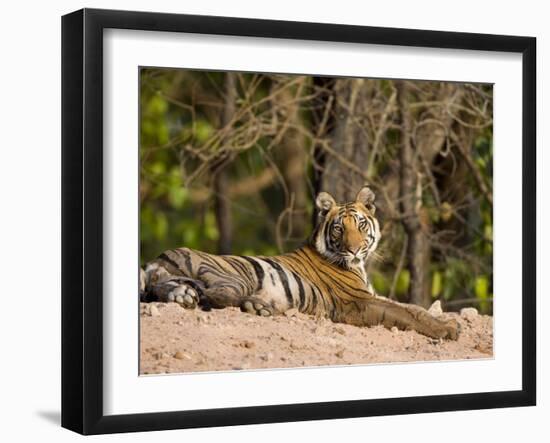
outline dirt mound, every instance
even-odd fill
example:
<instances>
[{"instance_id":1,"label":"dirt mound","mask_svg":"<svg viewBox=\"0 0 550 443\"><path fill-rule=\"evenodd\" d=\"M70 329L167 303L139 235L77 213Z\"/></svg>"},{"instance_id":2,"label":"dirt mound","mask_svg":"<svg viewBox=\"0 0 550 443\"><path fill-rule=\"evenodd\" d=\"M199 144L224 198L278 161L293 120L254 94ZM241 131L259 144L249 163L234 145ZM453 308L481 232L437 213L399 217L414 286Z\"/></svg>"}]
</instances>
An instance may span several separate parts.
<instances>
[{"instance_id":1,"label":"dirt mound","mask_svg":"<svg viewBox=\"0 0 550 443\"><path fill-rule=\"evenodd\" d=\"M264 317L250 315L231 308L206 312L199 310L185 310L175 304L152 303L141 304L140 343L140 373L147 374L228 370L241 370L261 368L285 368L309 366L359 364L389 362L491 358L493 350L493 317L478 315L474 308L464 309L461 314L447 313L442 316L456 318L463 329L458 341L444 341L431 339L412 331L388 330L381 326L366 328L340 324L291 311L282 316Z\"/></svg>"}]
</instances>

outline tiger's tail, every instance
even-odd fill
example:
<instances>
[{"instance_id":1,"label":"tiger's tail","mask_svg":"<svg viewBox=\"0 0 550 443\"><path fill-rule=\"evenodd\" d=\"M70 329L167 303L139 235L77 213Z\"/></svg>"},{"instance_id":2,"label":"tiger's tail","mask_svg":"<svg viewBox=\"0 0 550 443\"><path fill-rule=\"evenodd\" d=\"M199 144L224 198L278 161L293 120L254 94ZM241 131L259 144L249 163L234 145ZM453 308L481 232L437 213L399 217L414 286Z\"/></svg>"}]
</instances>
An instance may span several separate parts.
<instances>
[{"instance_id":1,"label":"tiger's tail","mask_svg":"<svg viewBox=\"0 0 550 443\"><path fill-rule=\"evenodd\" d=\"M140 267L139 270L139 293L140 301L144 302L147 298L147 275L144 269Z\"/></svg>"}]
</instances>

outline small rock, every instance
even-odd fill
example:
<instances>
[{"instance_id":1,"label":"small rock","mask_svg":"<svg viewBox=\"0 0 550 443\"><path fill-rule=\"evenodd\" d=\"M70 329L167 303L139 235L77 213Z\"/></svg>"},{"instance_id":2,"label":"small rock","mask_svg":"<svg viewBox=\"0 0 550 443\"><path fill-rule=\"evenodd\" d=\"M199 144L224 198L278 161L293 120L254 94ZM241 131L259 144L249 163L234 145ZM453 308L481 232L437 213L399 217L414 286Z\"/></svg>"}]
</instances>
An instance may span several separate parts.
<instances>
[{"instance_id":1,"label":"small rock","mask_svg":"<svg viewBox=\"0 0 550 443\"><path fill-rule=\"evenodd\" d=\"M235 370L243 370L250 369L250 364L245 362L240 366L236 366L231 369Z\"/></svg>"},{"instance_id":2,"label":"small rock","mask_svg":"<svg viewBox=\"0 0 550 443\"><path fill-rule=\"evenodd\" d=\"M247 340L244 340L241 345L246 348L249 349L251 349L255 347L255 343Z\"/></svg>"},{"instance_id":3,"label":"small rock","mask_svg":"<svg viewBox=\"0 0 550 443\"><path fill-rule=\"evenodd\" d=\"M160 316L160 312L158 308L154 305L151 305L149 310L149 314L151 317L155 317Z\"/></svg>"},{"instance_id":4,"label":"small rock","mask_svg":"<svg viewBox=\"0 0 550 443\"><path fill-rule=\"evenodd\" d=\"M268 353L260 356L260 359L264 361L269 361L273 359L273 355L272 353Z\"/></svg>"},{"instance_id":5,"label":"small rock","mask_svg":"<svg viewBox=\"0 0 550 443\"><path fill-rule=\"evenodd\" d=\"M394 333L398 333L399 330L398 329L396 326L394 326L391 328L391 332Z\"/></svg>"},{"instance_id":6,"label":"small rock","mask_svg":"<svg viewBox=\"0 0 550 443\"><path fill-rule=\"evenodd\" d=\"M466 307L468 308L462 308L460 312L460 316L465 319L470 321L474 319L478 316L478 312L476 308L470 307Z\"/></svg>"},{"instance_id":7,"label":"small rock","mask_svg":"<svg viewBox=\"0 0 550 443\"><path fill-rule=\"evenodd\" d=\"M338 350L335 354L335 356L339 358L343 358L344 354L344 350Z\"/></svg>"},{"instance_id":8,"label":"small rock","mask_svg":"<svg viewBox=\"0 0 550 443\"><path fill-rule=\"evenodd\" d=\"M441 306L441 302L438 300L436 300L430 307L428 310L428 312L432 315L437 317L438 316L442 315L443 313Z\"/></svg>"},{"instance_id":9,"label":"small rock","mask_svg":"<svg viewBox=\"0 0 550 443\"><path fill-rule=\"evenodd\" d=\"M186 354L180 351L178 351L174 354L174 358L177 359L181 360L186 359L190 359L190 357Z\"/></svg>"},{"instance_id":10,"label":"small rock","mask_svg":"<svg viewBox=\"0 0 550 443\"><path fill-rule=\"evenodd\" d=\"M346 335L346 331L341 327L337 326L339 327L335 327L334 330L337 333L341 335Z\"/></svg>"},{"instance_id":11,"label":"small rock","mask_svg":"<svg viewBox=\"0 0 550 443\"><path fill-rule=\"evenodd\" d=\"M298 312L299 312L298 309L294 308L292 308L284 312L284 315L287 317L295 317Z\"/></svg>"},{"instance_id":12,"label":"small rock","mask_svg":"<svg viewBox=\"0 0 550 443\"><path fill-rule=\"evenodd\" d=\"M473 348L480 352L491 355L492 353L492 347L486 344L479 343Z\"/></svg>"}]
</instances>

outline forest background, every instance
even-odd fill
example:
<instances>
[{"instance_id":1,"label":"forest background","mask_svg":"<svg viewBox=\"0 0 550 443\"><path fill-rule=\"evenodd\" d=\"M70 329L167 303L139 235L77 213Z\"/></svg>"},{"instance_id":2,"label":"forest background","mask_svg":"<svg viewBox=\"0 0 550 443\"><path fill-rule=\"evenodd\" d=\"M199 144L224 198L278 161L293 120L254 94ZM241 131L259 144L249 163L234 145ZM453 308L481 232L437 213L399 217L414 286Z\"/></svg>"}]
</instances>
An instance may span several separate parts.
<instances>
[{"instance_id":1,"label":"forest background","mask_svg":"<svg viewBox=\"0 0 550 443\"><path fill-rule=\"evenodd\" d=\"M140 74L140 251L142 264L169 248L185 246L213 253L252 255L273 255L299 247L312 231L316 218L314 198L319 191L329 191L338 202L352 201L361 186L368 183L376 194L377 215L382 225L382 238L376 258L368 264L368 273L377 293L395 299L427 306L438 298L447 310L457 310L465 306L474 306L484 313L492 314L492 239L493 85L424 81L323 77L291 75L142 68Z\"/></svg>"}]
</instances>

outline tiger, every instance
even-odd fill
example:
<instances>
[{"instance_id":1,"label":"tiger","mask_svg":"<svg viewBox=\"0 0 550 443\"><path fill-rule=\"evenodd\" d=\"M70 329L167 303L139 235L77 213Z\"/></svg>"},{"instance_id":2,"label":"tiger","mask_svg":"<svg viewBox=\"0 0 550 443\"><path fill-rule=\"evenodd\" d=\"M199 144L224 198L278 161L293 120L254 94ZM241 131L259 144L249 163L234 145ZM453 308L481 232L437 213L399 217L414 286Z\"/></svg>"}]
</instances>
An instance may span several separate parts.
<instances>
[{"instance_id":1,"label":"tiger","mask_svg":"<svg viewBox=\"0 0 550 443\"><path fill-rule=\"evenodd\" d=\"M446 320L417 305L402 303L376 294L366 272L366 264L375 252L381 238L380 226L375 214L375 194L367 185L359 190L354 201L340 204L327 192L320 192L314 201L319 214L316 226L303 246L290 252L272 256L215 255L183 247L165 251L140 270L140 296L142 301L174 302L187 309L199 307L205 310L235 307L246 313L267 316L281 314L291 309L314 316L328 318L334 322L367 327L378 325L403 330L413 330L431 338L457 340L460 325L453 319Z\"/></svg>"}]
</instances>

